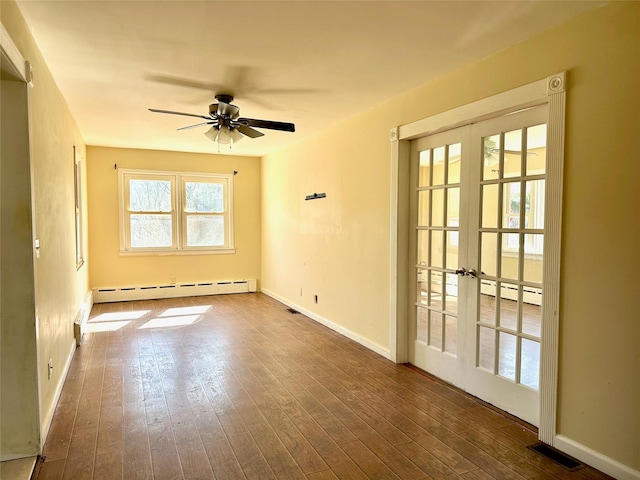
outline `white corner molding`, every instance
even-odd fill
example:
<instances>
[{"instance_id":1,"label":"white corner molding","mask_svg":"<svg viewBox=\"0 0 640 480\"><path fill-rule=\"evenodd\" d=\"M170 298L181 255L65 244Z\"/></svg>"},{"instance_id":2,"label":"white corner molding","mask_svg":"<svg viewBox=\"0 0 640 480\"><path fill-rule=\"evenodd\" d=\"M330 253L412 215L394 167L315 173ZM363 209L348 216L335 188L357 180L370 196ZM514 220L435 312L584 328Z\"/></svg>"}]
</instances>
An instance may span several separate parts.
<instances>
[{"instance_id":1,"label":"white corner molding","mask_svg":"<svg viewBox=\"0 0 640 480\"><path fill-rule=\"evenodd\" d=\"M545 298L543 309L543 318L540 384L540 416L539 437L541 441L556 447L558 346L559 330L560 250L562 187L563 179L566 72L561 72L538 81L449 110L415 122L392 129L390 136L391 149L390 224L390 335L391 359L397 362L407 361L408 301L407 291L410 269L406 257L406 224L404 218L407 214L407 204L401 196L409 189L407 172L410 161L410 144L412 140L539 105L548 104L549 110L547 141L547 166L546 209L561 214L545 216L545 253L543 262Z\"/></svg>"}]
</instances>

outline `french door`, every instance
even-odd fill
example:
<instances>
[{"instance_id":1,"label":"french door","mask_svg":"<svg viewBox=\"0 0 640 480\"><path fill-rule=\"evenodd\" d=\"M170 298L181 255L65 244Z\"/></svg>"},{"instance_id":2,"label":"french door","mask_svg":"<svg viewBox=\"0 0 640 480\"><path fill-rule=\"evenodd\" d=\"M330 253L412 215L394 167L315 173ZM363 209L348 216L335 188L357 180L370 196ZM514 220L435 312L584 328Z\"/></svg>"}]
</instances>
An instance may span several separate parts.
<instances>
[{"instance_id":1,"label":"french door","mask_svg":"<svg viewBox=\"0 0 640 480\"><path fill-rule=\"evenodd\" d=\"M539 423L540 338L542 325L545 183L547 106L544 105L412 141L411 184L415 190L410 204L411 231L409 246L414 275L411 281L415 286L410 326L409 360L417 366L535 425Z\"/></svg>"}]
</instances>

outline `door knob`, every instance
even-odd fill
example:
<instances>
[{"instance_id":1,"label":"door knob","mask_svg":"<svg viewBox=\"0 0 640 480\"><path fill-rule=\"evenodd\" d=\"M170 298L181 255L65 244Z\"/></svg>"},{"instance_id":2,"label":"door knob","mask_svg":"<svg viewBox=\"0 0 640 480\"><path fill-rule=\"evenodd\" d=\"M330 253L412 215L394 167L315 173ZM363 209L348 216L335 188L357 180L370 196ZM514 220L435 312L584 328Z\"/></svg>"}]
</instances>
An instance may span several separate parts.
<instances>
[{"instance_id":1,"label":"door knob","mask_svg":"<svg viewBox=\"0 0 640 480\"><path fill-rule=\"evenodd\" d=\"M477 278L477 271L474 269L470 269L467 273L468 276L475 278Z\"/></svg>"},{"instance_id":2,"label":"door knob","mask_svg":"<svg viewBox=\"0 0 640 480\"><path fill-rule=\"evenodd\" d=\"M465 268L459 268L455 270L455 274L462 276L464 276L468 273L467 272Z\"/></svg>"}]
</instances>

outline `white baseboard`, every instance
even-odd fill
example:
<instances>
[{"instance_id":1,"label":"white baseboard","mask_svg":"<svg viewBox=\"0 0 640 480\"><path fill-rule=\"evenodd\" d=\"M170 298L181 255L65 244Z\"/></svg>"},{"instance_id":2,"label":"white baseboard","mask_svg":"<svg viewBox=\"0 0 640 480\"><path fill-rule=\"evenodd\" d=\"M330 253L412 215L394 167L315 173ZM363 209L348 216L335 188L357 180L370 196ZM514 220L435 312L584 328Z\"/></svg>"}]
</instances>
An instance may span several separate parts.
<instances>
[{"instance_id":1,"label":"white baseboard","mask_svg":"<svg viewBox=\"0 0 640 480\"><path fill-rule=\"evenodd\" d=\"M76 342L74 338L70 345L68 356L61 376L57 385L53 401L49 409L44 416L43 421L41 424L40 451L42 452L53 418L54 413L62 392L63 387L76 349Z\"/></svg>"},{"instance_id":2,"label":"white baseboard","mask_svg":"<svg viewBox=\"0 0 640 480\"><path fill-rule=\"evenodd\" d=\"M290 307L317 322L356 342L374 352L388 359L391 359L391 355L390 350L370 341L347 329L292 302L262 287L261 292Z\"/></svg>"},{"instance_id":3,"label":"white baseboard","mask_svg":"<svg viewBox=\"0 0 640 480\"><path fill-rule=\"evenodd\" d=\"M619 480L640 480L640 472L618 462L598 452L578 443L571 439L562 435L556 435L553 446L559 450Z\"/></svg>"}]
</instances>

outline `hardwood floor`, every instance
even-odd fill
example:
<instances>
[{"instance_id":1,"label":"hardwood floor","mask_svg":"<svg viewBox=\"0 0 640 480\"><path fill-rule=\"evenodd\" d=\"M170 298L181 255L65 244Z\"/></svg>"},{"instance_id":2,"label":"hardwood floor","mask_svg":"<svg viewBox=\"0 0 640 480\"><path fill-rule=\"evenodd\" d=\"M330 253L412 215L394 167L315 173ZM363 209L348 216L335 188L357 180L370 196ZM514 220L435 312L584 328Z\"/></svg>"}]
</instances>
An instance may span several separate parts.
<instances>
[{"instance_id":1,"label":"hardwood floor","mask_svg":"<svg viewBox=\"0 0 640 480\"><path fill-rule=\"evenodd\" d=\"M284 305L260 293L94 305L89 324L92 330L75 353L44 449L45 458L37 480L136 479L400 479L602 479L610 477L588 467L573 473L525 447L536 442L536 433L466 395L414 369L395 364L299 314L289 313Z\"/></svg>"}]
</instances>

